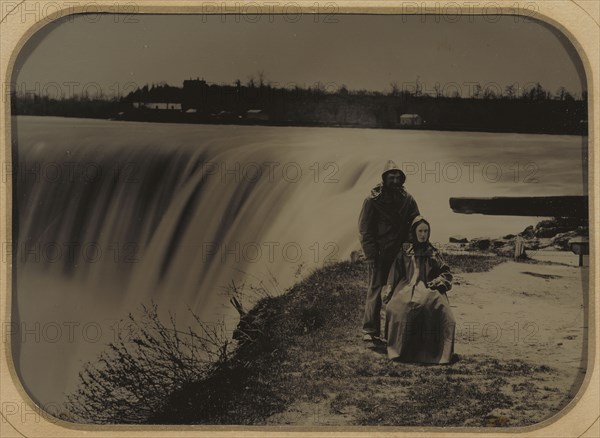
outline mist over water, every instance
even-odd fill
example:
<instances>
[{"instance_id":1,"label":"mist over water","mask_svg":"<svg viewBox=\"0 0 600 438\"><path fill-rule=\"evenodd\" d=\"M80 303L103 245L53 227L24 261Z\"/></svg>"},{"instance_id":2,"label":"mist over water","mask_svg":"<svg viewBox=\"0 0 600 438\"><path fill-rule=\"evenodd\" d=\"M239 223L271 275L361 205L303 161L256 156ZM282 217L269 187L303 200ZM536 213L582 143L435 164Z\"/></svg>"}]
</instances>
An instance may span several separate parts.
<instances>
[{"instance_id":1,"label":"mist over water","mask_svg":"<svg viewBox=\"0 0 600 438\"><path fill-rule=\"evenodd\" d=\"M18 170L13 176L18 237L14 260L13 320L27 329L12 339L15 366L31 396L44 405L63 401L63 392L73 390L83 361L93 359L118 332L119 320L154 299L164 313L173 312L184 327L189 323L188 307L207 321L224 319L234 326L235 316L224 289L232 282L264 283L272 293L280 293L316 266L347 258L358 246L357 220L363 200L380 180L383 164L391 158L408 173L406 187L432 225L432 242L446 243L451 235L495 237L518 233L541 218L459 215L450 211L448 199L454 196L528 196L585 194L581 136L286 127L158 124L43 117L18 117L14 119L13 144L18 154Z\"/></svg>"}]
</instances>

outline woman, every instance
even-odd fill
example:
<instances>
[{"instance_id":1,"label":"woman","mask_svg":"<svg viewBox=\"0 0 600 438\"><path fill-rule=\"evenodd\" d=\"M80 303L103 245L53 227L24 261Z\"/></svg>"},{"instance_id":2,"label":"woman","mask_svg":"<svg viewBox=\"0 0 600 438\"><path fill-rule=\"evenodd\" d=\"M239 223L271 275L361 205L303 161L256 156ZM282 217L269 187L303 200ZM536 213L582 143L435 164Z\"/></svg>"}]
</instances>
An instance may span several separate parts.
<instances>
[{"instance_id":1,"label":"woman","mask_svg":"<svg viewBox=\"0 0 600 438\"><path fill-rule=\"evenodd\" d=\"M388 358L405 362L440 364L449 363L453 357L455 321L446 294L451 288L452 275L449 268L442 259L438 250L429 243L430 225L423 217L417 216L412 222L410 232L412 244L406 244L393 262L388 278L387 284L382 290L383 300L387 304L385 330Z\"/></svg>"}]
</instances>

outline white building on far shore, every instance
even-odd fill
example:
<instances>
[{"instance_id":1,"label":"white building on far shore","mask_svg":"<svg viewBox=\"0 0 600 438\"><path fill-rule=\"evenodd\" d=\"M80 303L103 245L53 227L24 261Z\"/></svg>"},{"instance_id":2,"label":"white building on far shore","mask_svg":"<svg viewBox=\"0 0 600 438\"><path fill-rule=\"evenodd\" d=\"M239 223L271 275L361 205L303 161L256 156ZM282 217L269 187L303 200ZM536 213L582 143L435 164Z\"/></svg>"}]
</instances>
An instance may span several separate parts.
<instances>
[{"instance_id":1,"label":"white building on far shore","mask_svg":"<svg viewBox=\"0 0 600 438\"><path fill-rule=\"evenodd\" d=\"M153 109L168 110L181 111L182 107L181 103L169 102L133 102L133 108L142 108Z\"/></svg>"},{"instance_id":2,"label":"white building on far shore","mask_svg":"<svg viewBox=\"0 0 600 438\"><path fill-rule=\"evenodd\" d=\"M420 126L423 124L423 120L421 116L417 114L402 114L400 117L400 126Z\"/></svg>"}]
</instances>

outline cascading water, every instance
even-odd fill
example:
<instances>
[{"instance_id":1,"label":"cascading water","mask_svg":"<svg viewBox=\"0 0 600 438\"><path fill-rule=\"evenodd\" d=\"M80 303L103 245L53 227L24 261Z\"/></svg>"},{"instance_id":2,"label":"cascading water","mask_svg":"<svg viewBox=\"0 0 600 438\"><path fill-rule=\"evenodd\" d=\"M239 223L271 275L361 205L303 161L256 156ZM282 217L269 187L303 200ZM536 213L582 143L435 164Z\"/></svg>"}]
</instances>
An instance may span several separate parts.
<instances>
[{"instance_id":1,"label":"cascading water","mask_svg":"<svg viewBox=\"0 0 600 438\"><path fill-rule=\"evenodd\" d=\"M337 259L346 259L358 246L357 221L362 201L377 182L386 159L433 169L436 163L500 160L512 147L523 164L535 157L547 175L560 174L562 178L559 193L539 184L514 183L511 174L492 183L464 177L448 182L441 169L437 179L419 172L408 175L407 186L435 228L434 240L445 241L456 232L467 236L512 234L534 221L530 218L498 219L465 215L457 221L447 205L449 196L466 196L576 194L582 191L579 137L310 128L159 124L33 117L14 118L14 145L18 153L18 164L13 176L17 232L14 259L13 321L19 325L12 338L14 363L26 389L42 405L62 402L62 393L72 391L83 361L90 360L116 336L119 320L153 299L162 311L176 313L178 322L186 326L189 319L188 307L206 321L227 318L235 314L222 290L233 281L265 281L277 279L268 286L278 294L299 278L297 274ZM540 163L540 149L547 154Z\"/></svg>"}]
</instances>

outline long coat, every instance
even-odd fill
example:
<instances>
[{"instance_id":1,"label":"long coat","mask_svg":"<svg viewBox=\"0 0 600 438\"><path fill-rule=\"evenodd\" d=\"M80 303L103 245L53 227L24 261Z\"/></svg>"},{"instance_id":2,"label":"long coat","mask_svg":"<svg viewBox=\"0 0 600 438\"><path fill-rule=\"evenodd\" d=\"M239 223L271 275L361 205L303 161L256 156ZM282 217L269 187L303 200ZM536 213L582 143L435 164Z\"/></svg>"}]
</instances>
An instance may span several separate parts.
<instances>
[{"instance_id":1,"label":"long coat","mask_svg":"<svg viewBox=\"0 0 600 438\"><path fill-rule=\"evenodd\" d=\"M400 252L394 261L388 277L387 285L383 289L384 300L389 299L386 308L386 318L385 329L388 357L405 362L432 363L437 364L450 363L454 350L454 342L455 322L446 293L451 289L452 275L448 266L435 248L428 243L425 248L415 250L414 245L406 245Z\"/></svg>"},{"instance_id":2,"label":"long coat","mask_svg":"<svg viewBox=\"0 0 600 438\"><path fill-rule=\"evenodd\" d=\"M407 240L411 222L420 214L416 201L405 189L397 199L383 191L383 185L379 184L372 190L370 195L364 200L359 219L360 242L366 259L375 260L379 257L391 253L391 259Z\"/></svg>"}]
</instances>

